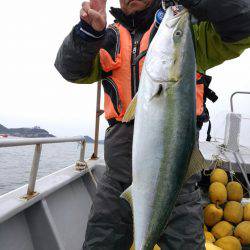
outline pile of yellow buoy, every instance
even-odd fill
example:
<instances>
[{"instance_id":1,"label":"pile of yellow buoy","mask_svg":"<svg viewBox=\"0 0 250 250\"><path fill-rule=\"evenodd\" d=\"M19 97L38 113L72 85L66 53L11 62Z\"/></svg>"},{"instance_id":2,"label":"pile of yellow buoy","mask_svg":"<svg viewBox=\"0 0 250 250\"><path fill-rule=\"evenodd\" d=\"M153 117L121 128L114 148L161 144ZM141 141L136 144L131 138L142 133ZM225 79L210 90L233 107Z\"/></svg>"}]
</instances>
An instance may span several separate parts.
<instances>
[{"instance_id":1,"label":"pile of yellow buoy","mask_svg":"<svg viewBox=\"0 0 250 250\"><path fill-rule=\"evenodd\" d=\"M250 245L250 204L248 204L243 207L241 203L243 196L243 188L239 182L233 181L228 182L228 177L226 172L223 169L217 168L212 171L210 178L209 197L211 203L204 208L204 232L206 240L206 250L217 250L221 249L226 250L238 250L242 249L242 245Z\"/></svg>"}]
</instances>

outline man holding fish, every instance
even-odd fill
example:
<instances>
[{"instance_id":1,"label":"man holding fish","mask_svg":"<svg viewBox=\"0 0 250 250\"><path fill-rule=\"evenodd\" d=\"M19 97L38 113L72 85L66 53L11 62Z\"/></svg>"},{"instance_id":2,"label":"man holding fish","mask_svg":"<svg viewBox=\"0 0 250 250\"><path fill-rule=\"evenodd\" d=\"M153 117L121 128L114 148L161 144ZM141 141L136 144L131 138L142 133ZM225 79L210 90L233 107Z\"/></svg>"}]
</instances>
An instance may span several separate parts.
<instances>
[{"instance_id":1,"label":"man holding fish","mask_svg":"<svg viewBox=\"0 0 250 250\"><path fill-rule=\"evenodd\" d=\"M105 95L104 111L109 125L105 138L105 160L108 168L99 184L90 214L83 249L104 250L129 249L133 241L133 222L131 207L125 200L120 198L121 193L129 201L134 211L136 249L151 249L156 242L162 249L173 250L178 249L191 250L204 250L203 221L200 192L197 185L201 175L191 171L190 177L186 179L189 162L196 157L198 151L196 147L197 135L195 125L196 117L199 122L197 131L201 128L205 110L204 105L204 84L210 79L205 74L206 70L238 56L246 49L250 47L250 0L180 0L178 4L183 5L199 22L195 24L189 24L190 17L185 10L179 13L168 9L164 17L161 0L120 0L120 8L111 8L111 13L115 18L115 23L106 28L106 0L93 0L83 3L80 13L80 21L65 39L58 53L55 66L66 80L76 83L88 84L102 79ZM135 132L133 119L123 124L126 111L132 107L131 102L138 90L138 104L135 117ZM133 149L133 183L131 189L132 177L132 147L133 135L135 135ZM197 87L191 84L197 80ZM146 59L142 56L147 53Z\"/></svg>"}]
</instances>

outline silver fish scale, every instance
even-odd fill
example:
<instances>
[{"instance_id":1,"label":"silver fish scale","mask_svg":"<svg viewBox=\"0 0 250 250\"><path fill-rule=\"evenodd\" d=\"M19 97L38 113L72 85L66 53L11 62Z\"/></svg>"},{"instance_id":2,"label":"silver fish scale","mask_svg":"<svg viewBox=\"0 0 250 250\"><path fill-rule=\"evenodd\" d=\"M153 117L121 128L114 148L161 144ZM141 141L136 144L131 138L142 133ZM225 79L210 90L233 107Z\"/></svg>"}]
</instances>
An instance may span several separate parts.
<instances>
[{"instance_id":1,"label":"silver fish scale","mask_svg":"<svg viewBox=\"0 0 250 250\"><path fill-rule=\"evenodd\" d=\"M195 141L195 55L190 27L188 11L184 10L175 17L169 8L152 42L148 51L142 71L136 109L133 145L133 181L131 189L133 214L134 220L135 244L135 250L141 250L152 249L164 228L173 208L184 179Z\"/></svg>"}]
</instances>

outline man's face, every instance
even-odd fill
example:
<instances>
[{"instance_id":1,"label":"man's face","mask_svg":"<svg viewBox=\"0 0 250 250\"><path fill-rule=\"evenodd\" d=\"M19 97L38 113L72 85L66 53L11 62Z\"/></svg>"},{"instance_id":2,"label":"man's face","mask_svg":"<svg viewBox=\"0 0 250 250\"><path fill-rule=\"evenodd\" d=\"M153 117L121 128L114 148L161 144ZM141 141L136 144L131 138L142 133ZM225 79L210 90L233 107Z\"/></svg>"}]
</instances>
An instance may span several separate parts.
<instances>
[{"instance_id":1,"label":"man's face","mask_svg":"<svg viewBox=\"0 0 250 250\"><path fill-rule=\"evenodd\" d=\"M135 12L139 12L145 9L150 6L153 0L120 0L120 5L123 12L127 15L134 14Z\"/></svg>"}]
</instances>

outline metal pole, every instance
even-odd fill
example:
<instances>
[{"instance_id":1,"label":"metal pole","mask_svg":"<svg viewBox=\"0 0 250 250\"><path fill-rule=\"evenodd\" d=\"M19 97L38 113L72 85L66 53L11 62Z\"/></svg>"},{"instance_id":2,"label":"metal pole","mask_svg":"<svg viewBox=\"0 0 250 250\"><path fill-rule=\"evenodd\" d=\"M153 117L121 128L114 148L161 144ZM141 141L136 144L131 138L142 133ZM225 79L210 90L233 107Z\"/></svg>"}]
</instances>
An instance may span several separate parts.
<instances>
[{"instance_id":1,"label":"metal pole","mask_svg":"<svg viewBox=\"0 0 250 250\"><path fill-rule=\"evenodd\" d=\"M80 162L84 162L85 152L86 147L86 143L84 139L81 143L80 157L79 160Z\"/></svg>"},{"instance_id":2,"label":"metal pole","mask_svg":"<svg viewBox=\"0 0 250 250\"><path fill-rule=\"evenodd\" d=\"M97 159L98 157L98 147L99 135L99 131L100 117L103 113L104 111L100 109L101 93L101 81L99 81L97 85L97 94L96 111L96 116L95 133L94 150L94 152L91 158L92 159Z\"/></svg>"},{"instance_id":3,"label":"metal pole","mask_svg":"<svg viewBox=\"0 0 250 250\"><path fill-rule=\"evenodd\" d=\"M235 92L231 95L230 100L231 112L234 112L233 105L233 99L234 95L239 94L250 94L250 92L242 91L238 91L236 92Z\"/></svg>"},{"instance_id":4,"label":"metal pole","mask_svg":"<svg viewBox=\"0 0 250 250\"><path fill-rule=\"evenodd\" d=\"M57 143L76 142L82 141L85 139L84 136L75 136L73 137L64 137L60 138L56 137L52 138L34 138L16 139L1 139L0 142L0 148L3 147L26 146L25 145L45 144Z\"/></svg>"},{"instance_id":5,"label":"metal pole","mask_svg":"<svg viewBox=\"0 0 250 250\"><path fill-rule=\"evenodd\" d=\"M34 190L36 181L37 175L39 164L41 154L42 146L41 144L36 144L35 150L33 158L32 166L30 174L28 188L27 192L27 196L33 195L34 194Z\"/></svg>"},{"instance_id":6,"label":"metal pole","mask_svg":"<svg viewBox=\"0 0 250 250\"><path fill-rule=\"evenodd\" d=\"M245 170L240 162L239 158L236 152L233 153L237 163L242 173L244 178L247 185L248 193L250 196L250 182L249 182L247 174Z\"/></svg>"},{"instance_id":7,"label":"metal pole","mask_svg":"<svg viewBox=\"0 0 250 250\"><path fill-rule=\"evenodd\" d=\"M84 160L85 150L86 146L86 142L85 140L81 142L81 146L80 157L78 164L80 163L80 165L77 165L77 170L83 171L82 170L88 169L88 173L89 173L92 180L96 188L97 186L97 182L90 168L88 168L88 166L86 162ZM91 158L94 159L93 157L94 153Z\"/></svg>"}]
</instances>

